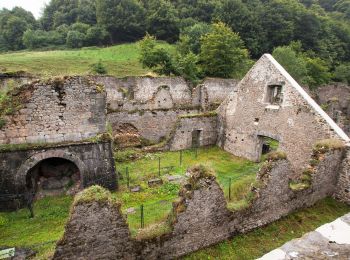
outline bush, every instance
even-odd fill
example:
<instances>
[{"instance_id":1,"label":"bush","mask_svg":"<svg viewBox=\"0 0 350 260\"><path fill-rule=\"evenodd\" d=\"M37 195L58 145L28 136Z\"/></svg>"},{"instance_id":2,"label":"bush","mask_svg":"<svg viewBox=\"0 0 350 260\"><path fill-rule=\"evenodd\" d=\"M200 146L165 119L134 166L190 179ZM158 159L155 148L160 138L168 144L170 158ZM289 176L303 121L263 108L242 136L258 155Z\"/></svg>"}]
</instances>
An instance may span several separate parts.
<instances>
[{"instance_id":1,"label":"bush","mask_svg":"<svg viewBox=\"0 0 350 260\"><path fill-rule=\"evenodd\" d=\"M90 67L92 67L92 70L94 73L104 75L102 74L107 74L107 70L105 66L103 65L101 61L97 62L99 63L94 64Z\"/></svg>"},{"instance_id":2,"label":"bush","mask_svg":"<svg viewBox=\"0 0 350 260\"><path fill-rule=\"evenodd\" d=\"M78 31L69 31L67 35L66 42L67 46L71 48L80 48L84 46L85 39L85 35L82 33Z\"/></svg>"}]
</instances>

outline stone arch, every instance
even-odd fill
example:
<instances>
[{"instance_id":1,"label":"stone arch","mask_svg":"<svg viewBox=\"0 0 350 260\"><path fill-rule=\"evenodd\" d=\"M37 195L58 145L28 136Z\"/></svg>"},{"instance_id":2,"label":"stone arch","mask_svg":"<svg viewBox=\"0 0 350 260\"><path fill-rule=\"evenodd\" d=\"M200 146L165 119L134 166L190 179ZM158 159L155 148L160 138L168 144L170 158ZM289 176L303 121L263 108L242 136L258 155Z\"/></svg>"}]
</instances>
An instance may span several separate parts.
<instances>
[{"instance_id":1,"label":"stone arch","mask_svg":"<svg viewBox=\"0 0 350 260\"><path fill-rule=\"evenodd\" d=\"M84 185L84 179L87 173L87 168L83 161L82 161L75 155L71 153L61 149L57 150L51 150L47 151L39 152L35 154L30 157L21 165L16 174L16 182L19 186L20 187L25 187L26 185L26 176L29 171L38 164L44 160L52 158L61 158L72 162L76 165L80 172L81 184L83 187Z\"/></svg>"}]
</instances>

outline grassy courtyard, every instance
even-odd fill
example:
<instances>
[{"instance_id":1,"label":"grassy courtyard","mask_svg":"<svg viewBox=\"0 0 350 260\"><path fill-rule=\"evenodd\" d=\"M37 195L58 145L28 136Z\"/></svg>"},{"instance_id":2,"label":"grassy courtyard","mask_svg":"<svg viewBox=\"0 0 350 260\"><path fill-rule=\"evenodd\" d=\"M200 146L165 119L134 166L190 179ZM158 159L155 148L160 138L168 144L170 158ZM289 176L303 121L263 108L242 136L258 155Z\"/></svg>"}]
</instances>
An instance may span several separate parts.
<instances>
[{"instance_id":1,"label":"grassy courtyard","mask_svg":"<svg viewBox=\"0 0 350 260\"><path fill-rule=\"evenodd\" d=\"M187 168L191 165L201 163L214 169L219 183L222 187L227 198L228 184L231 177L232 202L237 202L241 201L250 184L255 178L255 174L260 165L237 157L236 157L216 147L201 148L196 152L192 150L183 151L180 165L180 152L150 153L146 154L140 159L116 163L116 167L122 174L123 178L119 180L120 190L112 194L122 202L122 209L127 218L130 229L133 236L145 237L168 231L160 224L164 222L172 208L172 201L176 199L181 184L169 180L168 176L184 176ZM240 235L231 240L188 256L189 259L252 259L259 256L293 238L298 237L304 233L312 230L317 226L335 219L349 211L350 207L346 206L331 199L320 201L316 206L302 210L270 225L256 230L244 235ZM65 224L69 215L70 206L73 200L72 196L61 196L42 199L36 202L34 207L35 217L30 220L28 210L24 209L9 213L0 213L0 246L8 246L29 247L39 251L35 259L48 259L54 250L56 241L62 237ZM159 157L160 159L160 177L163 181L163 185L148 187L147 180L154 178L159 178ZM129 188L140 186L141 190L137 192L131 192L127 186L126 168L128 168L129 180ZM143 204L145 229L140 229L140 210ZM147 234L152 227L159 225L158 229L151 229L155 234Z\"/></svg>"},{"instance_id":2,"label":"grassy courtyard","mask_svg":"<svg viewBox=\"0 0 350 260\"><path fill-rule=\"evenodd\" d=\"M139 49L137 43L131 43L102 48L94 47L88 47L80 49L68 50L42 51L23 51L0 54L0 71L25 71L32 74L40 75L44 77L71 75L83 75L92 74L91 65L101 61L103 65L107 68L108 74L119 77L132 76L138 76L147 74L149 70L143 68L138 60L139 54ZM172 48L170 44L160 43L163 48Z\"/></svg>"}]
</instances>

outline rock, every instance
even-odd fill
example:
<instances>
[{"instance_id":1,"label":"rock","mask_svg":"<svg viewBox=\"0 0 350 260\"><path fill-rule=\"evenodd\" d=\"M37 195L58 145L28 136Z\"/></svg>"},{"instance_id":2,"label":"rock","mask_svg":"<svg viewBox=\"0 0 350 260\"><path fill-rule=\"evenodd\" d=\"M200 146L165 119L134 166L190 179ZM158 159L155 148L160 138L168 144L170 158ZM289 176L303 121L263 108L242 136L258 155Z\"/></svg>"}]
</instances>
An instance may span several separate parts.
<instances>
[{"instance_id":1,"label":"rock","mask_svg":"<svg viewBox=\"0 0 350 260\"><path fill-rule=\"evenodd\" d=\"M183 176L177 175L171 175L167 177L167 180L170 182L174 182L179 183L184 179Z\"/></svg>"},{"instance_id":2,"label":"rock","mask_svg":"<svg viewBox=\"0 0 350 260\"><path fill-rule=\"evenodd\" d=\"M31 258L36 255L36 251L30 250L32 249L24 248L15 248L15 253L14 257L10 258L13 260L23 260ZM0 249L0 251L3 250L10 248L12 248L13 247L1 246Z\"/></svg>"},{"instance_id":3,"label":"rock","mask_svg":"<svg viewBox=\"0 0 350 260\"><path fill-rule=\"evenodd\" d=\"M130 209L129 207L126 211L127 215L134 214L136 213L136 209L132 207Z\"/></svg>"},{"instance_id":4,"label":"rock","mask_svg":"<svg viewBox=\"0 0 350 260\"><path fill-rule=\"evenodd\" d=\"M63 186L60 180L58 180L55 178L48 178L42 182L42 185L43 189L47 190L62 189L63 187Z\"/></svg>"},{"instance_id":5,"label":"rock","mask_svg":"<svg viewBox=\"0 0 350 260\"><path fill-rule=\"evenodd\" d=\"M62 186L65 187L66 187L70 184L71 184L72 181L71 178L67 177L63 177L61 180Z\"/></svg>"},{"instance_id":6,"label":"rock","mask_svg":"<svg viewBox=\"0 0 350 260\"><path fill-rule=\"evenodd\" d=\"M140 192L141 191L141 187L140 186L136 186L132 188L129 190L132 192Z\"/></svg>"},{"instance_id":7,"label":"rock","mask_svg":"<svg viewBox=\"0 0 350 260\"><path fill-rule=\"evenodd\" d=\"M162 179L156 178L154 179L150 179L148 182L148 186L150 187L154 187L160 185L164 184L163 183Z\"/></svg>"}]
</instances>

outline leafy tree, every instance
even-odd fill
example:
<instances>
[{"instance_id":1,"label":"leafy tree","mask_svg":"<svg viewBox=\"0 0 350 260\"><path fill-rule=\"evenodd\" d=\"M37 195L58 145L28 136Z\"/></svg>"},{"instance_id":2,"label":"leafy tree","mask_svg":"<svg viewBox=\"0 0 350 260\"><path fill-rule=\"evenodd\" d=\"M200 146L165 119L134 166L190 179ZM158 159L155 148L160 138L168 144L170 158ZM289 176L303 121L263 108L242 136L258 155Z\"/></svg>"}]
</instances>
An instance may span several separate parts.
<instances>
[{"instance_id":1,"label":"leafy tree","mask_svg":"<svg viewBox=\"0 0 350 260\"><path fill-rule=\"evenodd\" d=\"M187 80L195 84L198 83L199 80L202 76L201 69L200 71L200 66L198 66L199 60L198 56L191 52L188 53L183 55L176 55L173 62L174 63L173 68L174 66L174 74L177 75L184 77Z\"/></svg>"},{"instance_id":2,"label":"leafy tree","mask_svg":"<svg viewBox=\"0 0 350 260\"><path fill-rule=\"evenodd\" d=\"M204 23L198 23L194 25L193 26L187 27L183 30L180 36L180 45L186 42L188 48L189 48L187 52L191 51L196 54L199 54L200 50L200 41L201 37L210 32L211 28L212 27L208 24Z\"/></svg>"},{"instance_id":3,"label":"leafy tree","mask_svg":"<svg viewBox=\"0 0 350 260\"><path fill-rule=\"evenodd\" d=\"M300 82L304 82L304 80L307 75L307 70L305 60L301 57L300 57L292 46L283 46L275 48L272 54L275 59L288 71L295 80Z\"/></svg>"},{"instance_id":4,"label":"leafy tree","mask_svg":"<svg viewBox=\"0 0 350 260\"><path fill-rule=\"evenodd\" d=\"M0 10L0 32L1 38L0 45L1 43L0 49L9 50L18 50L24 48L23 44L22 39L24 32L28 29L33 29L36 27L36 23L35 19L32 14L19 7L14 7L11 11L6 9Z\"/></svg>"},{"instance_id":5,"label":"leafy tree","mask_svg":"<svg viewBox=\"0 0 350 260\"><path fill-rule=\"evenodd\" d=\"M85 39L85 35L82 33L78 31L69 31L67 35L66 43L68 47L73 48L80 48L84 46Z\"/></svg>"},{"instance_id":6,"label":"leafy tree","mask_svg":"<svg viewBox=\"0 0 350 260\"><path fill-rule=\"evenodd\" d=\"M344 63L346 64L341 64L336 67L334 72L334 76L335 80L340 81L345 83L350 84L350 63Z\"/></svg>"},{"instance_id":7,"label":"leafy tree","mask_svg":"<svg viewBox=\"0 0 350 260\"><path fill-rule=\"evenodd\" d=\"M170 42L174 42L178 39L179 31L178 22L179 24L177 11L174 7L170 1L162 0L151 0L148 5L147 14L147 31L157 37L157 39L164 40Z\"/></svg>"},{"instance_id":8,"label":"leafy tree","mask_svg":"<svg viewBox=\"0 0 350 260\"><path fill-rule=\"evenodd\" d=\"M145 67L151 68L154 72L165 75L170 75L175 72L172 62L172 58L169 52L164 49L157 46L156 38L148 34L139 42L140 50L140 60L141 64Z\"/></svg>"},{"instance_id":9,"label":"leafy tree","mask_svg":"<svg viewBox=\"0 0 350 260\"><path fill-rule=\"evenodd\" d=\"M86 36L86 40L89 45L102 45L108 42L109 40L109 34L104 28L97 26L91 26L87 31Z\"/></svg>"},{"instance_id":10,"label":"leafy tree","mask_svg":"<svg viewBox=\"0 0 350 260\"><path fill-rule=\"evenodd\" d=\"M205 74L209 76L226 78L233 77L239 77L242 72L242 65L247 63L249 58L248 55L248 51L244 47L244 45L238 34L233 32L230 28L223 23L219 22L214 24L211 32L205 35L201 39L201 48L200 57L201 65Z\"/></svg>"},{"instance_id":11,"label":"leafy tree","mask_svg":"<svg viewBox=\"0 0 350 260\"><path fill-rule=\"evenodd\" d=\"M312 52L308 53L303 51L301 47L301 42L292 42L290 45L278 47L274 49L273 54L275 58L292 76L294 78L301 83L307 85L312 88L315 88L321 85L329 82L331 78L331 73L329 72L329 68L326 62L318 57L314 57Z\"/></svg>"},{"instance_id":12,"label":"leafy tree","mask_svg":"<svg viewBox=\"0 0 350 260\"><path fill-rule=\"evenodd\" d=\"M98 25L103 27L110 33L111 37L113 43L119 42L123 42L136 40L141 38L145 31L145 12L143 7L139 1L135 0L96 0L96 11L97 21Z\"/></svg>"}]
</instances>

